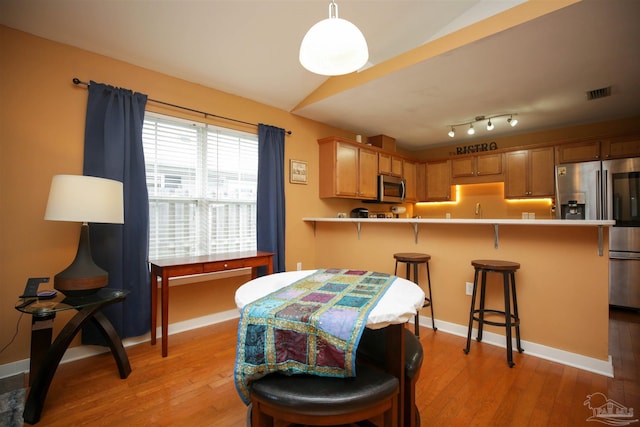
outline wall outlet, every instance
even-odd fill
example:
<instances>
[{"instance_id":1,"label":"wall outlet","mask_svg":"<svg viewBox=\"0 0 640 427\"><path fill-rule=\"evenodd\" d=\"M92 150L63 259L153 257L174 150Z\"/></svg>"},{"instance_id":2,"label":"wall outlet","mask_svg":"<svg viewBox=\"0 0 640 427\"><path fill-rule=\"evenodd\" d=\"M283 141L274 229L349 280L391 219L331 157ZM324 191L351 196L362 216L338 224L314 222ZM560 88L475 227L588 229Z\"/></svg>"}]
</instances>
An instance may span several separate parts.
<instances>
[{"instance_id":1,"label":"wall outlet","mask_svg":"<svg viewBox=\"0 0 640 427\"><path fill-rule=\"evenodd\" d=\"M473 283L471 282L466 282L466 286L465 293L467 295L472 295L473 291Z\"/></svg>"},{"instance_id":2,"label":"wall outlet","mask_svg":"<svg viewBox=\"0 0 640 427\"><path fill-rule=\"evenodd\" d=\"M302 264L301 262L297 262L296 267L297 271L301 271L302 269Z\"/></svg>"}]
</instances>

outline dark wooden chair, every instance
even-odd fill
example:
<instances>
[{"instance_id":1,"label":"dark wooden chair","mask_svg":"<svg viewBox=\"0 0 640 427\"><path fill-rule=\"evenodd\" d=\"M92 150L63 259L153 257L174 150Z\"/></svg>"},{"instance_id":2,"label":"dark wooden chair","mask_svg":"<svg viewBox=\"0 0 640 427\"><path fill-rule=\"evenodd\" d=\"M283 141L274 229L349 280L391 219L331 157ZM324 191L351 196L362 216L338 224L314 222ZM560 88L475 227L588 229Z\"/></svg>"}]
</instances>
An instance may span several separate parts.
<instances>
[{"instance_id":1,"label":"dark wooden chair","mask_svg":"<svg viewBox=\"0 0 640 427\"><path fill-rule=\"evenodd\" d=\"M403 419L405 427L420 427L420 416L416 405L415 392L415 386L418 380L424 357L423 349L418 337L405 328L404 330L405 354L405 366L404 399L405 403ZM385 364L386 352L393 349L386 349L386 328L375 330L365 329L362 336L358 347L357 358L362 363L370 363L382 368Z\"/></svg>"},{"instance_id":2,"label":"dark wooden chair","mask_svg":"<svg viewBox=\"0 0 640 427\"><path fill-rule=\"evenodd\" d=\"M250 418L252 427L273 427L276 421L305 425L328 426L355 423L384 415L384 427L397 427L398 410L397 405L397 396L399 392L399 381L394 377L376 368L363 364L356 367L356 377L348 378L339 378L308 375L294 375L270 374L251 383L251 410Z\"/></svg>"}]
</instances>

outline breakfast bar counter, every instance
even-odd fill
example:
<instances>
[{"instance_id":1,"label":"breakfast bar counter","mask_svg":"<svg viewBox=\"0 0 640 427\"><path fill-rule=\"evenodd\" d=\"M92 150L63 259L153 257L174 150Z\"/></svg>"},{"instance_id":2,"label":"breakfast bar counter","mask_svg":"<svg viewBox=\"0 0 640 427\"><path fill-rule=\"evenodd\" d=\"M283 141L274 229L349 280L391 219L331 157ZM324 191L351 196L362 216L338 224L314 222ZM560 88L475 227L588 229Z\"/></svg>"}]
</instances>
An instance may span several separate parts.
<instances>
[{"instance_id":1,"label":"breakfast bar counter","mask_svg":"<svg viewBox=\"0 0 640 427\"><path fill-rule=\"evenodd\" d=\"M435 322L438 332L451 333L466 337L471 296L466 293L466 283L474 281L474 271L471 262L478 259L501 260L521 263L521 268L516 275L524 354L513 355L516 359L533 355L606 375L613 375L608 346L608 323L609 309L608 270L609 230L615 221L556 220L552 219L483 219L407 218L341 218L303 217L303 221L312 231L308 244L313 247L314 258L307 261L317 268L340 267L346 265L356 265L363 269L393 273L395 265L393 255L400 252L417 252L429 254ZM504 331L490 326L482 344L491 342L504 346ZM492 291L502 287L490 285L491 291L486 304L503 305L502 293ZM427 311L421 311L421 325L430 325ZM426 272L421 269L419 283L427 283ZM490 282L500 278L488 277Z\"/></svg>"},{"instance_id":2,"label":"breakfast bar counter","mask_svg":"<svg viewBox=\"0 0 640 427\"><path fill-rule=\"evenodd\" d=\"M499 245L499 225L551 226L574 227L598 227L598 255L604 256L603 243L603 227L608 227L614 225L616 221L610 220L573 220L551 219L455 219L429 218L303 218L303 221L313 223L315 236L317 222L353 223L356 227L359 240L363 223L380 224L392 223L397 224L408 224L412 227L416 244L418 243L418 225L423 224L469 225L489 225L493 227L494 235L494 243L496 250Z\"/></svg>"}]
</instances>

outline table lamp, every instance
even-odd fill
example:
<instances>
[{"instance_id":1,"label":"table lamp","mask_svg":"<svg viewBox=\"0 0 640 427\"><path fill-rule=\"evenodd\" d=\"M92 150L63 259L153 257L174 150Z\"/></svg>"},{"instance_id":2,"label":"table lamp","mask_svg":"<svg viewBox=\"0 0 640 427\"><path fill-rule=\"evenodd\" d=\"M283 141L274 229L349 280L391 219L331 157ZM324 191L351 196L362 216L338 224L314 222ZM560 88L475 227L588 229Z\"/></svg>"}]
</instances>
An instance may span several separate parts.
<instances>
[{"instance_id":1,"label":"table lamp","mask_svg":"<svg viewBox=\"0 0 640 427\"><path fill-rule=\"evenodd\" d=\"M55 275L53 287L67 296L76 296L90 294L107 285L108 279L108 273L94 263L91 254L88 222L124 224L123 193L123 184L117 181L96 177L72 175L55 175L52 180L45 216L45 220L78 222L82 223L80 238L76 256L74 260L66 269Z\"/></svg>"}]
</instances>

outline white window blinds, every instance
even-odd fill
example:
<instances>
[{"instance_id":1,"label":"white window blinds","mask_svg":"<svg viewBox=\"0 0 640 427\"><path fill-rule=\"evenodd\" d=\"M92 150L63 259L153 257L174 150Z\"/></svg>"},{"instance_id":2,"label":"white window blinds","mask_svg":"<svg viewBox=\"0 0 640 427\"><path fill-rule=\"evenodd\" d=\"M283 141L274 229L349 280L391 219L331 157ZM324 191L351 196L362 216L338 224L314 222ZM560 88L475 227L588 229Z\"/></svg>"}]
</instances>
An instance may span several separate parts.
<instances>
[{"instance_id":1,"label":"white window blinds","mask_svg":"<svg viewBox=\"0 0 640 427\"><path fill-rule=\"evenodd\" d=\"M256 249L256 214L258 147L257 135L146 112L143 131L143 140L150 213L150 259L221 253Z\"/></svg>"}]
</instances>

